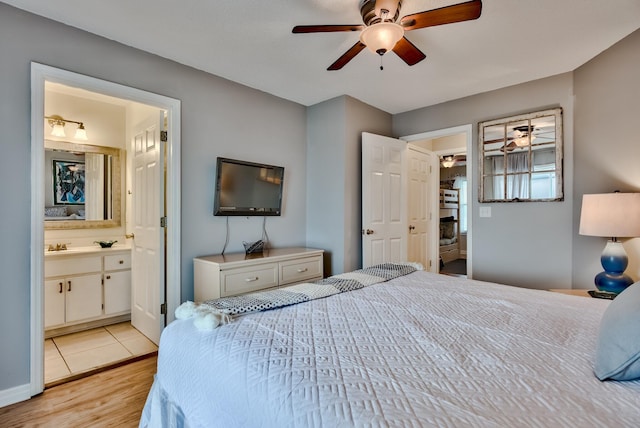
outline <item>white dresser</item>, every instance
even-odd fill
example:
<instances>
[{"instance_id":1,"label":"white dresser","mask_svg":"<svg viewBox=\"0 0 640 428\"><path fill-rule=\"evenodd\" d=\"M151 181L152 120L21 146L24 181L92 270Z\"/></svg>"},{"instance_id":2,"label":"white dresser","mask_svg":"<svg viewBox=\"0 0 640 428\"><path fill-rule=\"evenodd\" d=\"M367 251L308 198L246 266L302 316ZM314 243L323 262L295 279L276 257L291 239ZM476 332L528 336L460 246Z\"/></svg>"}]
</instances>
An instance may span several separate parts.
<instances>
[{"instance_id":1,"label":"white dresser","mask_svg":"<svg viewBox=\"0 0 640 428\"><path fill-rule=\"evenodd\" d=\"M323 278L323 250L297 247L272 249L260 254L252 254L238 253L198 257L194 259L194 300L198 302L217 298L230 296L292 284L315 281Z\"/></svg>"},{"instance_id":2,"label":"white dresser","mask_svg":"<svg viewBox=\"0 0 640 428\"><path fill-rule=\"evenodd\" d=\"M47 252L45 256L44 307L44 326L48 333L55 329L59 333L71 332L109 323L113 317L128 319L131 305L131 257L129 249L89 249L85 251L79 250L71 250L55 252Z\"/></svg>"}]
</instances>

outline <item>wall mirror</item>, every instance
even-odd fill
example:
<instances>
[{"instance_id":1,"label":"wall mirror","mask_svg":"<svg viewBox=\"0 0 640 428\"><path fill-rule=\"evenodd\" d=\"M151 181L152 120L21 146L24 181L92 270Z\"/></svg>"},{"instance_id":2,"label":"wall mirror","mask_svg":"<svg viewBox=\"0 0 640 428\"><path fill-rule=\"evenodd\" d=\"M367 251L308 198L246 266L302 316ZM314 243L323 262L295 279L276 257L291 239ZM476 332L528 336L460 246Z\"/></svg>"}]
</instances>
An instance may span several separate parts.
<instances>
[{"instance_id":1,"label":"wall mirror","mask_svg":"<svg viewBox=\"0 0 640 428\"><path fill-rule=\"evenodd\" d=\"M122 170L120 149L115 148L45 140L45 217L45 229L73 229L118 227L121 223L121 196Z\"/></svg>"},{"instance_id":2,"label":"wall mirror","mask_svg":"<svg viewBox=\"0 0 640 428\"><path fill-rule=\"evenodd\" d=\"M562 108L555 108L490 121L480 122L478 131L480 171L481 175L479 197L479 202L563 201L563 151Z\"/></svg>"}]
</instances>

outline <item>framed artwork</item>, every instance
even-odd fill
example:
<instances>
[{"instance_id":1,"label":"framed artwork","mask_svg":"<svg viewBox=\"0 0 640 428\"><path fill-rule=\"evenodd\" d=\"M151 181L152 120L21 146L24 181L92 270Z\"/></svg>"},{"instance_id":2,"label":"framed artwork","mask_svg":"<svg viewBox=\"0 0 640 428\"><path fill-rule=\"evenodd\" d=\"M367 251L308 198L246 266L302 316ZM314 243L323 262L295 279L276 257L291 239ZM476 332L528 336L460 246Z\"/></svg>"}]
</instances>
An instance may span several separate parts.
<instances>
[{"instance_id":1,"label":"framed artwork","mask_svg":"<svg viewBox=\"0 0 640 428\"><path fill-rule=\"evenodd\" d=\"M72 205L85 205L85 166L84 162L69 161L61 160L53 160L53 170L54 204L59 205L71 204Z\"/></svg>"}]
</instances>

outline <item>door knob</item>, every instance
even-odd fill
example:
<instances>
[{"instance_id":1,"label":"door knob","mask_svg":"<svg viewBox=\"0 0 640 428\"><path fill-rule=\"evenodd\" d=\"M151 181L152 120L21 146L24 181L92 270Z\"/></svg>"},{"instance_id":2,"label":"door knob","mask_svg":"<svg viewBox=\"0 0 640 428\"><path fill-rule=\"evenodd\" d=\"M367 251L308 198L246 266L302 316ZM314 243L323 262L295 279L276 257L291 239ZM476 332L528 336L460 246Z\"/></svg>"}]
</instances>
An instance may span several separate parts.
<instances>
[{"instance_id":1,"label":"door knob","mask_svg":"<svg viewBox=\"0 0 640 428\"><path fill-rule=\"evenodd\" d=\"M125 234L125 238L127 239L131 239L135 237L134 233L129 233L131 234Z\"/></svg>"},{"instance_id":2,"label":"door knob","mask_svg":"<svg viewBox=\"0 0 640 428\"><path fill-rule=\"evenodd\" d=\"M410 232L411 230L412 232L415 228L415 226L411 225L409 227Z\"/></svg>"},{"instance_id":3,"label":"door knob","mask_svg":"<svg viewBox=\"0 0 640 428\"><path fill-rule=\"evenodd\" d=\"M370 229L366 229L365 233L367 234L365 235L370 235L374 233L374 231Z\"/></svg>"}]
</instances>

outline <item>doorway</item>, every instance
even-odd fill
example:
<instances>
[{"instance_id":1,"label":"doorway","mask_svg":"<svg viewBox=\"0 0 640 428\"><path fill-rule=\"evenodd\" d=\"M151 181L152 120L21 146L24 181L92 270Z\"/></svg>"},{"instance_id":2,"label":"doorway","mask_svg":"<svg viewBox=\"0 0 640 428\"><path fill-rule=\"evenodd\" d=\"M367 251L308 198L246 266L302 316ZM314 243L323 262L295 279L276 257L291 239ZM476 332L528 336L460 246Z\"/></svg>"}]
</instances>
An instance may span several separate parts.
<instances>
[{"instance_id":1,"label":"doorway","mask_svg":"<svg viewBox=\"0 0 640 428\"><path fill-rule=\"evenodd\" d=\"M472 137L472 125L470 124L405 136L400 138L416 146L425 148L435 155L432 164L432 178L430 186L429 206L436 208L434 217L440 219L440 185L441 179L440 175L441 157L453 154L460 154L464 153L465 157L464 173L465 177L466 212L458 215L457 208L454 217L457 227L460 227L460 216L464 215L466 230L464 238L464 257L455 257L450 267L455 273L460 272L464 269L468 278L472 278L472 199L473 179L472 168L473 164ZM440 221L432 221L430 225L430 236L434 238L429 239L430 271L439 272L442 266L439 256L440 252ZM448 209L446 218L452 217L451 209ZM440 140L440 144L434 144L435 140ZM461 251L459 245L456 250Z\"/></svg>"},{"instance_id":2,"label":"doorway","mask_svg":"<svg viewBox=\"0 0 640 428\"><path fill-rule=\"evenodd\" d=\"M31 200L31 222L32 226L31 243L31 372L30 392L33 397L44 389L44 331L43 312L44 302L42 285L44 281L44 211L41 206L44 199L44 120L44 90L45 82L51 82L151 106L166 111L166 120L168 129L166 163L166 284L166 323L171 322L174 318L173 314L180 302L180 170L180 101L170 98L109 82L35 63L32 63L31 71L32 115L31 150L32 156L31 169L33 178Z\"/></svg>"}]
</instances>

